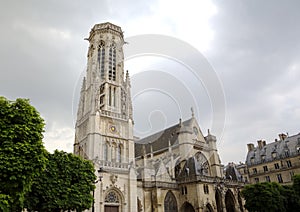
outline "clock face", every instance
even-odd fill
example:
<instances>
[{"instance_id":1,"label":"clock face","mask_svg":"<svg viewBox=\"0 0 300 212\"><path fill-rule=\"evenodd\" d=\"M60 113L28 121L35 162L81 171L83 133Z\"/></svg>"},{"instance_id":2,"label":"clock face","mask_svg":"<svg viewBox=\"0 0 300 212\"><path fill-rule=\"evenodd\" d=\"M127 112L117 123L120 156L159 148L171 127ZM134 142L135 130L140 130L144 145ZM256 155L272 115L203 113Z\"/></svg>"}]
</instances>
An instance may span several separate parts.
<instances>
[{"instance_id":1,"label":"clock face","mask_svg":"<svg viewBox=\"0 0 300 212\"><path fill-rule=\"evenodd\" d=\"M116 133L116 126L112 125L111 127L110 125L110 131L114 133L115 131Z\"/></svg>"}]
</instances>

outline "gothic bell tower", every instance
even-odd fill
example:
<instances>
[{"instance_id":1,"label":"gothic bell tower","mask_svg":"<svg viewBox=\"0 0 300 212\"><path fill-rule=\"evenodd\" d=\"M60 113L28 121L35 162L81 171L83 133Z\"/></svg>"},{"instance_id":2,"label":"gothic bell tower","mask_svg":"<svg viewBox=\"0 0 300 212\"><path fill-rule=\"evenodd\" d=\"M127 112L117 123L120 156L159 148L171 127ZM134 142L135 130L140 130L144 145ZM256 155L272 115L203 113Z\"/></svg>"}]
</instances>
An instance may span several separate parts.
<instances>
[{"instance_id":1,"label":"gothic bell tower","mask_svg":"<svg viewBox=\"0 0 300 212\"><path fill-rule=\"evenodd\" d=\"M91 30L88 38L89 46L87 57L87 66L86 75L83 80L80 96L75 133L74 153L92 161L101 180L96 185L94 211L131 211L136 211L136 202L137 196L136 189L136 177L134 167L134 152L133 129L132 107L130 91L130 80L128 72L124 73L124 57L123 50L124 40L123 33L120 27L110 23L101 23L94 26Z\"/></svg>"}]
</instances>

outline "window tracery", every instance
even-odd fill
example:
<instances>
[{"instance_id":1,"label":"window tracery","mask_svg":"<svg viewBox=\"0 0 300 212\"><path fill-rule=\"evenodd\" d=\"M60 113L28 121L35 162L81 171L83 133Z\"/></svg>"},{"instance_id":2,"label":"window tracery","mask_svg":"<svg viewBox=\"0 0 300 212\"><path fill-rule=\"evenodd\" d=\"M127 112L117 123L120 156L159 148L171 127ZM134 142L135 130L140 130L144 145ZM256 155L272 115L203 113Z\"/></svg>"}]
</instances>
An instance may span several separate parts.
<instances>
[{"instance_id":1,"label":"window tracery","mask_svg":"<svg viewBox=\"0 0 300 212\"><path fill-rule=\"evenodd\" d=\"M116 47L114 43L112 43L109 49L109 80L111 80L115 81L116 79Z\"/></svg>"},{"instance_id":2,"label":"window tracery","mask_svg":"<svg viewBox=\"0 0 300 212\"><path fill-rule=\"evenodd\" d=\"M118 203L120 202L118 196L115 191L110 191L106 196L105 198L105 202L108 203Z\"/></svg>"},{"instance_id":3,"label":"window tracery","mask_svg":"<svg viewBox=\"0 0 300 212\"><path fill-rule=\"evenodd\" d=\"M98 48L98 53L97 60L99 64L100 74L101 78L103 79L105 76L104 68L105 64L105 42L102 40L101 40L99 45Z\"/></svg>"}]
</instances>

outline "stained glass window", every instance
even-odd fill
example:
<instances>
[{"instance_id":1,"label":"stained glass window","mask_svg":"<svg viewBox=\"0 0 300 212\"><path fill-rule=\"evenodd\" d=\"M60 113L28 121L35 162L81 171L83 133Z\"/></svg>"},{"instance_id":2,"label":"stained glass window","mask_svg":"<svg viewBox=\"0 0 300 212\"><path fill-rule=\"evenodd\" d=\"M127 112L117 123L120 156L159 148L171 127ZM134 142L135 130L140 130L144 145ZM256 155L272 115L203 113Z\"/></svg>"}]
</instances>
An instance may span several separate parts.
<instances>
[{"instance_id":1,"label":"stained glass window","mask_svg":"<svg viewBox=\"0 0 300 212\"><path fill-rule=\"evenodd\" d=\"M106 195L105 200L105 202L110 203L119 203L119 199L117 194L115 193L117 192L111 191Z\"/></svg>"}]
</instances>

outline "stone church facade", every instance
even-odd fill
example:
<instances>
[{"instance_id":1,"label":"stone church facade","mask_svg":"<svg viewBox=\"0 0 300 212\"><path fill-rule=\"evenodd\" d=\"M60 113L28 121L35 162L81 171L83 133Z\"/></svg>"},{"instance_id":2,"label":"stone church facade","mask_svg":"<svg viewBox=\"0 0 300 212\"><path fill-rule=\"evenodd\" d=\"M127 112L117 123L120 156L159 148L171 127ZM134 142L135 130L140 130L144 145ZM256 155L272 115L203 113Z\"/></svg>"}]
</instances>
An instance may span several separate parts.
<instances>
[{"instance_id":1,"label":"stone church facade","mask_svg":"<svg viewBox=\"0 0 300 212\"><path fill-rule=\"evenodd\" d=\"M240 191L243 183L223 175L223 168L216 147L217 138L208 132L206 137L202 132L192 112L191 118L185 121L179 120L177 124L145 138L137 139L133 136L133 126L132 105L130 91L130 78L128 72L124 73L124 63L123 46L125 42L121 28L111 23L101 23L93 27L88 38L89 44L86 75L83 80L80 96L75 133L74 153L90 160L94 163L98 179L95 183L96 188L93 194L95 199L93 206L89 211L112 212L163 212L224 211L222 212L244 211Z\"/></svg>"}]
</instances>

